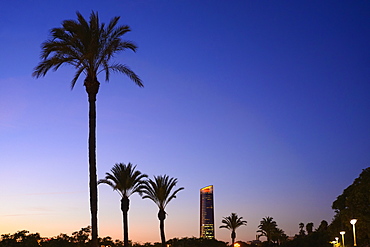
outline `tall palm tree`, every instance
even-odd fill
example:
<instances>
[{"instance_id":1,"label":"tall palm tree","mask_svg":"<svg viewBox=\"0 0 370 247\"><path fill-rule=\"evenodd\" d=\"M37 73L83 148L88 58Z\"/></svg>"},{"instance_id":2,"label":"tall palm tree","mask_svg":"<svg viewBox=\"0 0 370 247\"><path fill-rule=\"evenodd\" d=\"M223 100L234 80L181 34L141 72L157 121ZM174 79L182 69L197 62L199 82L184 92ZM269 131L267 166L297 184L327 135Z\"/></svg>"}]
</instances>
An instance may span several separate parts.
<instances>
[{"instance_id":1,"label":"tall palm tree","mask_svg":"<svg viewBox=\"0 0 370 247\"><path fill-rule=\"evenodd\" d=\"M232 247L234 246L235 238L236 238L236 234L235 230L239 227L243 225L247 225L247 221L243 220L242 221L243 217L237 217L239 216L235 213L231 213L231 215L223 218L222 223L225 225L221 225L220 228L225 228L231 230Z\"/></svg>"},{"instance_id":2,"label":"tall palm tree","mask_svg":"<svg viewBox=\"0 0 370 247\"><path fill-rule=\"evenodd\" d=\"M125 74L135 83L140 87L143 87L142 81L130 68L123 64L112 61L113 56L117 53L128 49L135 52L137 48L132 42L122 40L122 36L131 30L128 25L117 26L120 17L114 17L107 26L103 23L99 23L98 13L91 12L89 21L85 20L81 14L77 11L77 20L66 20L62 22L62 27L54 28L50 31L51 37L42 44L41 61L34 69L33 76L37 78L45 76L50 69L57 70L61 65L68 64L75 68L76 72L71 82L72 90L82 72L85 75L84 84L88 96L89 110L89 134L88 141L89 171L90 203L92 234L92 245L96 247L98 243L97 211L98 207L96 164L96 97L99 90L100 83L97 78L99 73L105 72L105 80L109 81L111 71Z\"/></svg>"},{"instance_id":3,"label":"tall palm tree","mask_svg":"<svg viewBox=\"0 0 370 247\"><path fill-rule=\"evenodd\" d=\"M146 182L146 185L143 191L144 194L143 199L147 198L153 201L157 205L159 210L158 214L158 218L160 222L160 233L161 237L162 247L166 247L166 243L164 227L164 221L166 218L166 214L165 209L167 205L172 199L176 198L176 194L185 188L182 187L172 192L173 188L177 185L177 178L170 178L166 175L162 176L154 176L154 180L150 179Z\"/></svg>"},{"instance_id":4,"label":"tall palm tree","mask_svg":"<svg viewBox=\"0 0 370 247\"><path fill-rule=\"evenodd\" d=\"M276 230L277 226L276 222L274 221L272 217L267 216L260 221L260 225L257 227L260 229L256 232L262 233L258 236L266 236L267 238L268 245L270 245L272 235L275 230Z\"/></svg>"},{"instance_id":5,"label":"tall palm tree","mask_svg":"<svg viewBox=\"0 0 370 247\"><path fill-rule=\"evenodd\" d=\"M118 163L120 164L115 164L110 173L106 173L105 179L98 180L98 184L104 183L110 186L120 194L121 198L121 208L123 216L123 226L124 242L124 246L127 247L129 243L128 236L128 213L130 201L129 198L132 194L137 193L141 195L145 183L144 178L149 177L134 168L137 168L130 163L126 165L122 163Z\"/></svg>"}]
</instances>

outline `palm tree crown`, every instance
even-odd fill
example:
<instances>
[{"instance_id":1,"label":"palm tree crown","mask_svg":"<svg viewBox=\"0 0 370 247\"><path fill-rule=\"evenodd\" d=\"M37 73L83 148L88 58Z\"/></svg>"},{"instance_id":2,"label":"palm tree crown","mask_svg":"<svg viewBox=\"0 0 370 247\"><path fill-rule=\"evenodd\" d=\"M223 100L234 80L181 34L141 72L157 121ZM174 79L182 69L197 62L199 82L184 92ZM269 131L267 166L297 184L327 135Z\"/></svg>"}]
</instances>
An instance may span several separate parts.
<instances>
[{"instance_id":1,"label":"palm tree crown","mask_svg":"<svg viewBox=\"0 0 370 247\"><path fill-rule=\"evenodd\" d=\"M164 210L167 205L172 199L176 198L176 194L180 191L184 189L183 187L179 188L176 190L172 192L172 189L176 186L177 182L177 178L169 178L169 176L165 175L163 176L154 176L154 180L150 179L147 181L147 185L144 190L144 194L143 199L147 198L153 201L157 205L160 210Z\"/></svg>"},{"instance_id":2,"label":"palm tree crown","mask_svg":"<svg viewBox=\"0 0 370 247\"><path fill-rule=\"evenodd\" d=\"M137 168L130 163L126 165L122 163L118 163L120 164L115 164L110 173L107 172L105 179L99 180L99 184L103 183L110 186L122 196L120 197L130 197L132 194L137 193L141 194L143 190L145 182L144 183L144 178L149 177L145 174L143 174L139 171L134 169Z\"/></svg>"},{"instance_id":3,"label":"palm tree crown","mask_svg":"<svg viewBox=\"0 0 370 247\"><path fill-rule=\"evenodd\" d=\"M104 23L100 24L98 14L94 12L91 13L89 22L87 22L81 14L77 11L77 20L66 20L62 22L62 27L51 29L51 38L43 43L41 57L42 61L34 70L33 76L37 77L45 76L48 71L52 68L56 71L62 64L69 64L76 68L77 70L71 84L72 89L82 72L90 80L96 80L96 76L103 71L105 72L105 80L109 82L110 72L120 72L125 74L139 86L143 86L142 82L136 74L125 65L118 63L110 62L115 53L129 49L135 52L137 47L133 42L120 40L122 35L132 30L127 25L117 26L120 17L114 17L106 27Z\"/></svg>"},{"instance_id":4,"label":"palm tree crown","mask_svg":"<svg viewBox=\"0 0 370 247\"><path fill-rule=\"evenodd\" d=\"M243 220L242 221L243 217L237 217L239 216L235 213L233 213L229 216L225 217L223 217L222 223L225 225L221 225L220 228L226 228L230 230L234 230L243 225L246 225L247 223L247 221Z\"/></svg>"}]
</instances>

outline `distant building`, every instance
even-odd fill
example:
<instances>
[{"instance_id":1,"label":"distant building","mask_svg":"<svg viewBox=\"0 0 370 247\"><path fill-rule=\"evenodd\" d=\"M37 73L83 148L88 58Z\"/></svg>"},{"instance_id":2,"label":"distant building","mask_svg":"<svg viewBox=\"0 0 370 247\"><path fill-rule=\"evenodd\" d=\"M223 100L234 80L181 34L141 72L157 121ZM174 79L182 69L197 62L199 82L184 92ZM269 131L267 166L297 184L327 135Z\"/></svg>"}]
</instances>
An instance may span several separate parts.
<instances>
[{"instance_id":1,"label":"distant building","mask_svg":"<svg viewBox=\"0 0 370 247\"><path fill-rule=\"evenodd\" d=\"M212 239L215 238L214 229L214 212L213 191L213 185L211 185L200 189L200 237Z\"/></svg>"}]
</instances>

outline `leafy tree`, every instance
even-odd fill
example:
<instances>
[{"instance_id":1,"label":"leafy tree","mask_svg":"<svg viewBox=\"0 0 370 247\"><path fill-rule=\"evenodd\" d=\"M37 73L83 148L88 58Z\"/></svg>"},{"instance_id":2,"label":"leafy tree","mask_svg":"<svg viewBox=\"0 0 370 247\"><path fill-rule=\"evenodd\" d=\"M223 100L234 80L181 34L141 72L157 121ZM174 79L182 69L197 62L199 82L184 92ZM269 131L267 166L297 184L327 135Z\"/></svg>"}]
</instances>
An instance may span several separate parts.
<instances>
[{"instance_id":1,"label":"leafy tree","mask_svg":"<svg viewBox=\"0 0 370 247\"><path fill-rule=\"evenodd\" d=\"M57 236L49 239L44 239L42 242L42 246L45 247L72 247L77 245L73 242L73 237L71 237L66 234L65 234L62 233Z\"/></svg>"},{"instance_id":2,"label":"leafy tree","mask_svg":"<svg viewBox=\"0 0 370 247\"><path fill-rule=\"evenodd\" d=\"M258 231L256 231L260 233L259 237L262 236L266 236L268 244L269 245L270 245L271 239L273 233L276 229L277 225L275 221L274 221L272 217L267 216L260 221L260 225L258 226L259 230Z\"/></svg>"},{"instance_id":3,"label":"leafy tree","mask_svg":"<svg viewBox=\"0 0 370 247\"><path fill-rule=\"evenodd\" d=\"M290 241L286 241L285 243L282 243L281 247L331 247L330 240L333 240L333 238L330 238L327 229L324 228L318 229L307 235L296 235L294 239Z\"/></svg>"},{"instance_id":4,"label":"leafy tree","mask_svg":"<svg viewBox=\"0 0 370 247\"><path fill-rule=\"evenodd\" d=\"M302 223L299 223L299 227L300 231L299 229L299 234L300 236L304 236L305 234L304 227L304 223L300 222Z\"/></svg>"},{"instance_id":5,"label":"leafy tree","mask_svg":"<svg viewBox=\"0 0 370 247\"><path fill-rule=\"evenodd\" d=\"M40 234L38 233L33 234L29 233L30 232L26 230L22 230L10 235L12 234L5 234L1 235L1 239L0 246L3 247L14 247L18 246L27 247L38 247L41 240Z\"/></svg>"},{"instance_id":6,"label":"leafy tree","mask_svg":"<svg viewBox=\"0 0 370 247\"><path fill-rule=\"evenodd\" d=\"M87 246L87 245L89 241L89 235L91 232L91 228L92 227L88 226L84 228L82 228L78 231L73 232L72 235L72 239L71 237L72 242L76 244L78 247L82 247Z\"/></svg>"},{"instance_id":7,"label":"leafy tree","mask_svg":"<svg viewBox=\"0 0 370 247\"><path fill-rule=\"evenodd\" d=\"M111 61L114 55L119 52L129 49L135 52L137 48L132 42L122 40L122 36L131 30L128 25L117 26L120 17L114 17L107 26L103 23L99 23L98 13L91 12L89 21L85 20L81 14L77 11L77 20L66 20L62 22L62 27L52 29L50 33L52 37L42 44L41 61L34 70L33 76L37 78L45 76L50 69L57 70L61 65L68 64L72 66L76 69L75 75L71 82L71 87L74 87L79 77L83 72L85 76L84 85L88 95L89 111L89 135L88 139L89 159L89 169L90 179L89 183L90 191L90 203L92 234L92 246L98 247L98 236L97 213L98 208L96 164L96 97L99 91L100 83L97 78L99 73L105 72L105 80L109 81L111 71L125 74L139 86L143 87L142 81L130 68L123 64Z\"/></svg>"},{"instance_id":8,"label":"leafy tree","mask_svg":"<svg viewBox=\"0 0 370 247\"><path fill-rule=\"evenodd\" d=\"M197 238L193 237L189 238L187 237L183 237L185 238L174 238L167 241L168 245L169 243L171 247L226 247L227 245L225 242L216 240L217 239L201 238Z\"/></svg>"},{"instance_id":9,"label":"leafy tree","mask_svg":"<svg viewBox=\"0 0 370 247\"><path fill-rule=\"evenodd\" d=\"M239 227L243 225L247 225L247 221L243 220L242 221L243 217L239 217L236 213L231 213L231 215L223 218L222 223L225 225L221 225L220 228L225 228L231 231L232 247L234 246L235 238L236 238L236 234L235 230Z\"/></svg>"},{"instance_id":10,"label":"leafy tree","mask_svg":"<svg viewBox=\"0 0 370 247\"><path fill-rule=\"evenodd\" d=\"M286 242L288 238L288 237L282 229L276 227L273 231L271 235L271 240L278 245L282 245L281 244Z\"/></svg>"},{"instance_id":11,"label":"leafy tree","mask_svg":"<svg viewBox=\"0 0 370 247\"><path fill-rule=\"evenodd\" d=\"M328 222L326 220L322 220L317 230L318 231L320 232L327 231L328 227Z\"/></svg>"},{"instance_id":12,"label":"leafy tree","mask_svg":"<svg viewBox=\"0 0 370 247\"><path fill-rule=\"evenodd\" d=\"M107 236L108 237L105 237L101 239L99 239L99 245L102 246L116 246L114 242L111 237Z\"/></svg>"},{"instance_id":13,"label":"leafy tree","mask_svg":"<svg viewBox=\"0 0 370 247\"><path fill-rule=\"evenodd\" d=\"M118 164L115 164L110 173L106 173L105 179L101 179L98 183L103 183L108 185L118 192L121 197L121 208L123 216L124 247L127 247L129 243L128 234L128 214L130 201L129 198L132 194L137 193L141 194L145 183L144 179L148 175L143 174L139 171L134 169L137 168L130 163L126 165L122 163Z\"/></svg>"},{"instance_id":14,"label":"leafy tree","mask_svg":"<svg viewBox=\"0 0 370 247\"><path fill-rule=\"evenodd\" d=\"M362 171L358 178L356 178L352 184L345 189L342 194L338 196L336 200L333 202L332 207L336 213L332 222L329 227L333 236L337 236L340 231L345 230L347 236L347 233L352 233L352 226L349 221L354 218L358 220L356 224L356 237L358 246L363 246L370 245L370 171L370 166ZM353 243L353 237L347 237L348 245Z\"/></svg>"},{"instance_id":15,"label":"leafy tree","mask_svg":"<svg viewBox=\"0 0 370 247\"><path fill-rule=\"evenodd\" d=\"M311 234L313 231L314 224L311 222L306 224L306 228L307 234Z\"/></svg>"},{"instance_id":16,"label":"leafy tree","mask_svg":"<svg viewBox=\"0 0 370 247\"><path fill-rule=\"evenodd\" d=\"M39 233L32 234L25 230L19 231L13 234L5 234L1 235L0 240L0 247L64 247L82 247L89 246L91 242L89 239L89 236L91 231L91 227L89 226L81 229L72 233L72 236L62 233L57 236L49 238L41 238ZM107 236L102 239L99 238L99 246L123 247L123 242L119 240L112 241L111 237Z\"/></svg>"},{"instance_id":17,"label":"leafy tree","mask_svg":"<svg viewBox=\"0 0 370 247\"><path fill-rule=\"evenodd\" d=\"M172 192L177 183L177 178L170 178L166 175L162 176L154 176L154 180L150 179L147 181L143 191L144 194L143 199L147 198L153 201L157 205L159 210L158 214L158 218L160 222L160 229L161 241L162 247L166 247L166 243L164 227L164 221L166 218L166 214L165 209L167 205L172 199L176 198L176 194L180 191L184 189L183 187L179 188Z\"/></svg>"}]
</instances>

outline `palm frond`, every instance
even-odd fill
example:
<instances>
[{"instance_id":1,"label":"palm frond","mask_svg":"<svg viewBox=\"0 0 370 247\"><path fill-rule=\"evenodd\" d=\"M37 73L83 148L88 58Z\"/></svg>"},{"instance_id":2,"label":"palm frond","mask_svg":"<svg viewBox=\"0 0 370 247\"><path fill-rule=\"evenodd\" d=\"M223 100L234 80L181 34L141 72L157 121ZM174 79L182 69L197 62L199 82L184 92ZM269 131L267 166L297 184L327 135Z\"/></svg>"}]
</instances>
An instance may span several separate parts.
<instances>
[{"instance_id":1,"label":"palm frond","mask_svg":"<svg viewBox=\"0 0 370 247\"><path fill-rule=\"evenodd\" d=\"M114 17L110 20L110 21L108 26L106 30L107 33L111 33L114 29L118 22L120 18L121 17L116 17L118 16Z\"/></svg>"},{"instance_id":2,"label":"palm frond","mask_svg":"<svg viewBox=\"0 0 370 247\"><path fill-rule=\"evenodd\" d=\"M120 72L126 75L140 87L142 87L144 86L141 80L128 66L121 64L113 64L108 68L115 72Z\"/></svg>"},{"instance_id":3,"label":"palm frond","mask_svg":"<svg viewBox=\"0 0 370 247\"><path fill-rule=\"evenodd\" d=\"M84 70L85 68L84 66L80 66L76 72L74 77L71 82L71 89L73 89L80 75Z\"/></svg>"},{"instance_id":4,"label":"palm frond","mask_svg":"<svg viewBox=\"0 0 370 247\"><path fill-rule=\"evenodd\" d=\"M135 52L136 52L137 48L137 47L133 42L129 41L123 41L119 42L119 43L117 47L117 50L123 51L124 50L129 49Z\"/></svg>"}]
</instances>

